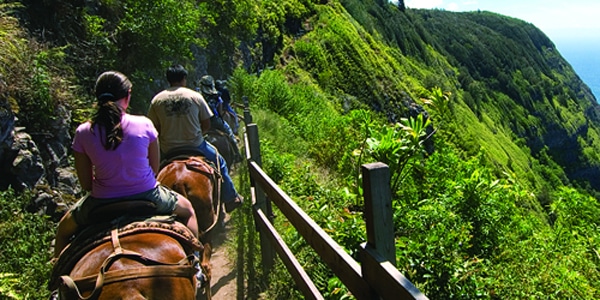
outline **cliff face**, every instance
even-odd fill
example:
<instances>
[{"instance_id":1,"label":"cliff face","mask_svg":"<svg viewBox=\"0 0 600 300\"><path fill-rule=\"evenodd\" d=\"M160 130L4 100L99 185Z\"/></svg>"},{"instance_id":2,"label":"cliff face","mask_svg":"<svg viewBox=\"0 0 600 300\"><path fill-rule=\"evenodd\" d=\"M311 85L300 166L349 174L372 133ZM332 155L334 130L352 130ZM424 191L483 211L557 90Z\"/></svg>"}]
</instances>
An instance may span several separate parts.
<instances>
[{"instance_id":1,"label":"cliff face","mask_svg":"<svg viewBox=\"0 0 600 300\"><path fill-rule=\"evenodd\" d=\"M550 39L532 25L519 20L487 12L458 13L434 10L401 10L386 1L340 0L339 2L307 1L297 14L293 9L282 15L276 36L271 37L260 30L254 33L222 32L223 38L239 35L243 38L238 46L240 53L249 52L251 46L262 50L262 61L244 61L244 65L282 67L289 63L311 74L313 81L332 97L350 103L359 102L386 114L392 122L409 113L408 108L429 89L439 87L452 93L455 106L468 115L462 122L461 138L488 149L491 161L503 168L515 170L522 175L543 172L532 184L537 187L550 177L559 178L562 184L576 183L600 192L600 155L595 154L600 147L600 120L599 107L590 91L561 56ZM41 118L26 116L27 103L38 104L36 90L22 97L24 102L17 126L32 130L31 123ZM55 39L57 44L73 40L85 45L84 35L79 32L60 31L60 26L52 30L66 36L40 35ZM135 91L152 91L156 86L141 79L153 77L150 70L134 70L140 79ZM53 82L44 94L47 111L54 111L52 102L62 96L54 92L69 89L56 87ZM26 2L28 21L40 14L38 2ZM99 9L81 10L75 8L88 5L78 1L71 8L80 13L86 12L103 15ZM218 53L222 44L206 44L205 53ZM47 25L30 22L30 32L35 33ZM507 142L492 142L488 137L502 133ZM69 148L67 137L53 142L62 145L51 149ZM101 56L112 62L114 53L108 51ZM51 20L65 17L50 10ZM58 155L49 154L47 158L62 157L64 150L60 150ZM44 83L46 74L36 74L37 68L33 72ZM90 84L87 74L78 84ZM33 134L36 141L44 141L44 136ZM28 88L37 86L24 81L22 85ZM82 15L70 20L78 25ZM8 129L3 129L0 135L5 140ZM23 67L21 74L32 73L28 68ZM74 52L66 57L80 57ZM34 66L37 60L25 64ZM67 22L58 20L56 24Z\"/></svg>"},{"instance_id":2,"label":"cliff face","mask_svg":"<svg viewBox=\"0 0 600 300\"><path fill-rule=\"evenodd\" d=\"M489 117L493 123L487 122L487 127L493 130L501 128L507 131L512 141L535 159L546 154L561 168L554 173L564 173L570 182L600 192L600 159L595 153L599 147L598 138L600 134L600 107L591 92L561 55L547 36L533 25L520 20L488 12L470 12L460 13L436 10L407 10L403 12L390 5L369 5L362 1L347 0L342 2L353 17L372 33L380 35L390 44L401 50L406 57L419 61L435 71L436 65L428 56L427 48L431 47L444 56L450 65L449 78L455 78L458 84L453 85L441 76L435 77L434 84L456 93L458 101L467 106L482 121Z\"/></svg>"},{"instance_id":3,"label":"cliff face","mask_svg":"<svg viewBox=\"0 0 600 300\"><path fill-rule=\"evenodd\" d=\"M448 26L448 22L421 22L437 38L436 47L454 59L457 66L466 66L466 76L484 83L489 90L507 95L517 108L512 110L501 110L503 115L510 116L519 111L526 115L528 121L518 121L521 116L494 120L510 127L517 138L524 138L533 156L537 156L542 149L547 148L549 154L563 169L570 180L584 184L588 184L596 190L600 190L599 169L600 162L596 156L585 154L598 149L596 139L600 127L599 106L590 90L579 78L571 67L560 55L550 40L540 31L532 25L521 21L490 13L456 13L437 14L443 19L453 15L460 20L454 23L463 26ZM487 61L495 61L492 71L482 75L477 69ZM482 100L494 106L494 97L489 97ZM490 53L492 56L484 56L474 60L478 53ZM457 49L456 44L466 45ZM462 87L469 92L469 85ZM420 11L421 17L428 14ZM489 34L480 34L486 30ZM461 55L463 49L466 55Z\"/></svg>"}]
</instances>

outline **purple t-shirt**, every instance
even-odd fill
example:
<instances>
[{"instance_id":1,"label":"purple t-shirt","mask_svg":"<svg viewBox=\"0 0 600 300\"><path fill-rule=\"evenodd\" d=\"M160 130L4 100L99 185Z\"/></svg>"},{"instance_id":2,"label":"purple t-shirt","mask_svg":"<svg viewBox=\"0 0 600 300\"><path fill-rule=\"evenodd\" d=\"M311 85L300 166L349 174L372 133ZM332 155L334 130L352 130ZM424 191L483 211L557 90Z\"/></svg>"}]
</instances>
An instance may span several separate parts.
<instances>
[{"instance_id":1,"label":"purple t-shirt","mask_svg":"<svg viewBox=\"0 0 600 300\"><path fill-rule=\"evenodd\" d=\"M158 133L149 119L144 116L137 116L124 114L121 119L121 123L123 130L123 139L120 145L114 150L106 150L100 141L104 134L97 125L94 129L94 133L90 130L91 122L85 122L77 128L71 149L86 154L91 160L94 170L91 196L98 198L112 198L128 196L147 191L155 187L157 183L154 173L149 163L148 154L148 145L158 137Z\"/></svg>"}]
</instances>

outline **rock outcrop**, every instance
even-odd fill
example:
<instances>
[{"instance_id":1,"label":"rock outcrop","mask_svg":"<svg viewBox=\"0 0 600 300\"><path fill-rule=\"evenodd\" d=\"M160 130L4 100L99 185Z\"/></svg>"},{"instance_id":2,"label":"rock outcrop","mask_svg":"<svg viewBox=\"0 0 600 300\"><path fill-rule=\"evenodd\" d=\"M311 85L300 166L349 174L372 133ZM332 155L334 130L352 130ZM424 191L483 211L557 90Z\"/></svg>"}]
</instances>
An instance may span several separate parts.
<instances>
[{"instance_id":1,"label":"rock outcrop","mask_svg":"<svg viewBox=\"0 0 600 300\"><path fill-rule=\"evenodd\" d=\"M0 175L0 190L11 188L17 191L31 191L36 193L28 210L50 215L57 220L75 200L81 191L79 186L74 168L69 165L68 158L68 151L71 140L69 129L71 118L70 112L63 106L55 108L56 116L52 124L48 124L47 131L43 133L28 133L26 127L16 127L17 118L6 102L0 102Z\"/></svg>"}]
</instances>

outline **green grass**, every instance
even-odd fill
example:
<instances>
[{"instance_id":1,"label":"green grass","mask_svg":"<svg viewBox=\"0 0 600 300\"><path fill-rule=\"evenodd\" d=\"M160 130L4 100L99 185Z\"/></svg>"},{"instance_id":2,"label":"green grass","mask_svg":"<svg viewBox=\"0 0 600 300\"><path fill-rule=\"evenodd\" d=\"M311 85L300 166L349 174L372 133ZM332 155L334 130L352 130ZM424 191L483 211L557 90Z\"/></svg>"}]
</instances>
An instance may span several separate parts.
<instances>
[{"instance_id":1,"label":"green grass","mask_svg":"<svg viewBox=\"0 0 600 300\"><path fill-rule=\"evenodd\" d=\"M493 122L484 112L479 119L467 108L459 104L453 106L453 122L445 122L437 136L434 153L411 164L393 201L398 263L399 269L424 293L432 298L457 299L527 298L542 295L551 299L579 298L594 299L600 286L595 279L598 275L597 245L599 220L592 218L585 224L577 222L566 230L557 216L571 216L575 203L587 203L594 212L598 206L590 196L574 189L565 189L549 195L553 208L542 207L533 191L532 182L545 182L538 177L531 177L530 157L525 154L526 149L513 143L509 131ZM342 161L345 153L360 146L361 121L369 120L350 113L332 112L325 122L297 122L298 115L288 112L280 116L269 109L274 105L268 101L274 97L255 103L251 110L260 132L263 168L293 200L350 253L354 254L359 244L365 240L364 222L360 210L359 189L351 174L358 164L368 162L369 158L349 160L347 169L338 169L318 158L330 156ZM276 218L275 226L327 299L340 299L348 296L347 290L323 263L313 258L312 251L283 218ZM278 269L261 285L255 286L267 297L298 298L290 279ZM328 131L333 127L351 136L355 143L341 147L348 140L320 135L306 135L302 132ZM253 83L258 90L263 85L280 86L278 90L286 90L279 76L269 76ZM292 93L289 100L297 111L308 111L312 102L294 100L304 95ZM256 256L254 262L255 271L260 269L260 258ZM383 131L385 127L373 126L372 131ZM471 124L469 128L457 124ZM579 200L564 202L566 198ZM472 145L461 143L470 140ZM334 146L318 147L325 144Z\"/></svg>"},{"instance_id":2,"label":"green grass","mask_svg":"<svg viewBox=\"0 0 600 300\"><path fill-rule=\"evenodd\" d=\"M50 260L51 256L50 247L55 231L55 224L46 216L27 211L25 208L30 205L31 199L29 194L19 195L10 190L0 193L0 221L0 254L3 258L0 262L0 298L17 299L46 299L49 295L46 285L50 275L51 267Z\"/></svg>"}]
</instances>

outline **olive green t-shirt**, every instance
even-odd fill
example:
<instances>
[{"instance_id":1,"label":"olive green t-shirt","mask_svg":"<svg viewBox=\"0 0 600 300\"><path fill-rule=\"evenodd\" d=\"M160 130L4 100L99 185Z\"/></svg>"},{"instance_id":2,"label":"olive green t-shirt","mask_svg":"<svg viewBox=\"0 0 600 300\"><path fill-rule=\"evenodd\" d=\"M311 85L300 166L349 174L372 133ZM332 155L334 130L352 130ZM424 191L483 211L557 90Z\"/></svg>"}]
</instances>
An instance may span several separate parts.
<instances>
[{"instance_id":1,"label":"olive green t-shirt","mask_svg":"<svg viewBox=\"0 0 600 300\"><path fill-rule=\"evenodd\" d=\"M208 105L201 94L185 87L171 87L159 93L152 99L148 114L148 117L153 123L159 133L159 140L160 148L162 153L167 153L172 149L182 147L198 147L204 140L201 125L201 121L211 118L213 115Z\"/></svg>"}]
</instances>

